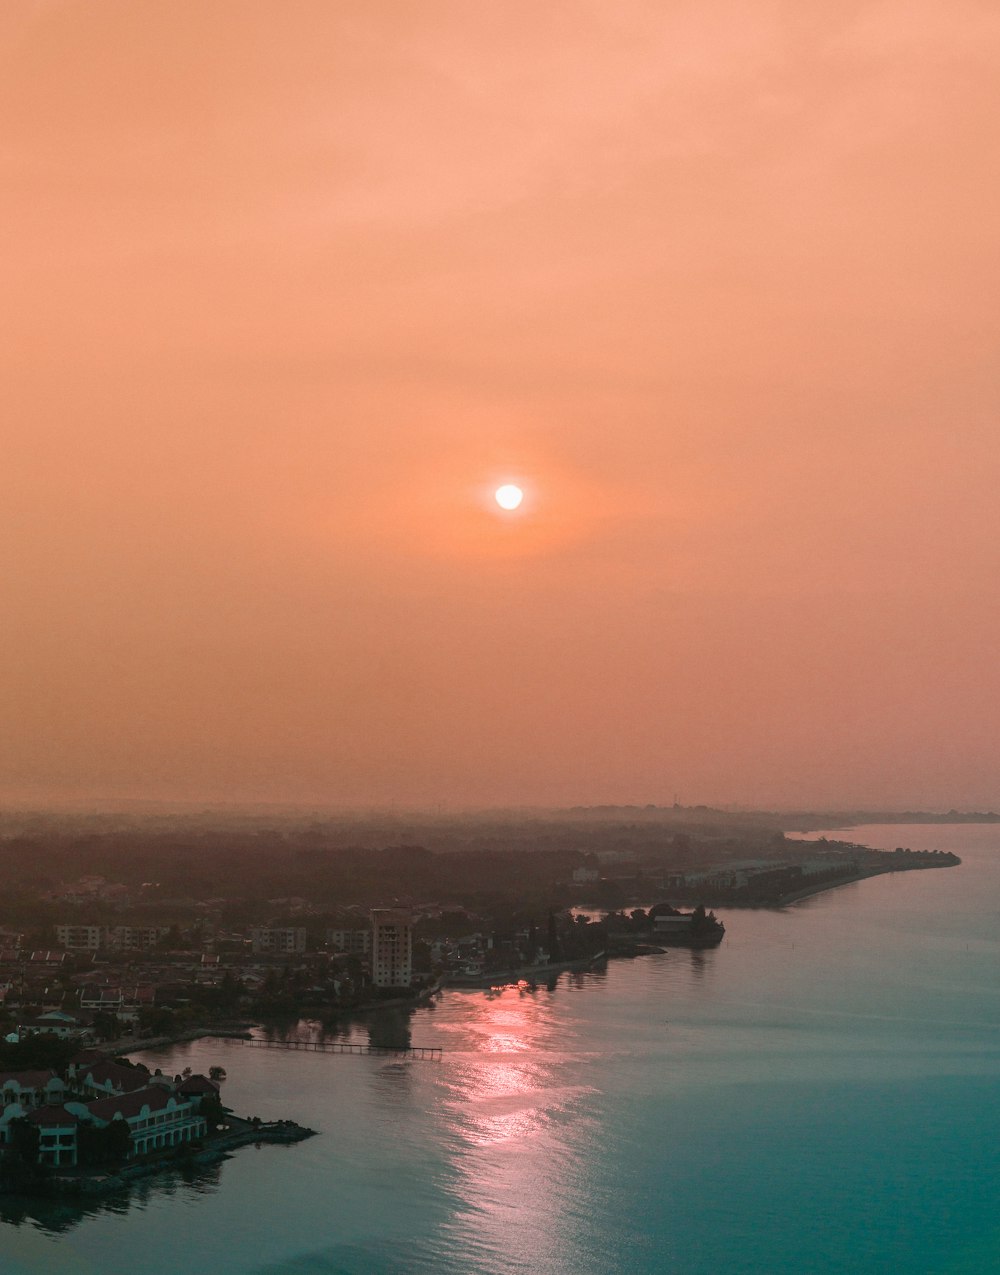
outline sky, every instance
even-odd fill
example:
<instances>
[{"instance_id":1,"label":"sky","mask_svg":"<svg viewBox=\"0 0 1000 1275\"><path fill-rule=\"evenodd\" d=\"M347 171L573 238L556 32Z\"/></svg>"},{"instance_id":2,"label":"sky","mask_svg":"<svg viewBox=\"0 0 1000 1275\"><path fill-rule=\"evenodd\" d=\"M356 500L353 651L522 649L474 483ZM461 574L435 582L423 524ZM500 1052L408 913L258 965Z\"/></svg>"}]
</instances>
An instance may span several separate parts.
<instances>
[{"instance_id":1,"label":"sky","mask_svg":"<svg viewBox=\"0 0 1000 1275\"><path fill-rule=\"evenodd\" d=\"M433 807L629 802L959 808L1000 805L1000 522L997 515L1000 383L1000 12L992 2L757 0L420 0L10 0L0 8L0 527L0 799L33 802L137 799ZM504 481L523 487L524 505L506 515L491 498Z\"/></svg>"}]
</instances>

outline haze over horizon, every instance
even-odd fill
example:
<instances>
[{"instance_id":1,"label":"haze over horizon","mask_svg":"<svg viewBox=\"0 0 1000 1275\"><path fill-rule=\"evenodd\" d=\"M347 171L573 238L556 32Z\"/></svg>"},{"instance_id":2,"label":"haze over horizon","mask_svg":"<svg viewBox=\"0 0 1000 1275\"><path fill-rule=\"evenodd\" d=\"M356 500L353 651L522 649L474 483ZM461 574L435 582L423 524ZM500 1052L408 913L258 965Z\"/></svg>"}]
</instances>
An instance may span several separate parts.
<instances>
[{"instance_id":1,"label":"haze over horizon","mask_svg":"<svg viewBox=\"0 0 1000 1275\"><path fill-rule=\"evenodd\" d=\"M781 808L980 809L1000 806L998 445L1000 12L985 2L771 0L473 5L298 1L148 4L17 0L0 11L4 275L0 695L0 799L42 803L93 799L455 808L652 802ZM498 511L491 492L508 481L525 489L520 510Z\"/></svg>"}]
</instances>

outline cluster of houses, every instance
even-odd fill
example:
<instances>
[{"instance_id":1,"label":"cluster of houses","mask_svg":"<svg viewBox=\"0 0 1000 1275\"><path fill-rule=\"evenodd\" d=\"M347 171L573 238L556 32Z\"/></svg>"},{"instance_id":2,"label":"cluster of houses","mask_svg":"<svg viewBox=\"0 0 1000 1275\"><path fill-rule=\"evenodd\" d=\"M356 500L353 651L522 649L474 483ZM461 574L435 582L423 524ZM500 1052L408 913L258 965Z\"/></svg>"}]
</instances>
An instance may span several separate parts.
<instances>
[{"instance_id":1,"label":"cluster of houses","mask_svg":"<svg viewBox=\"0 0 1000 1275\"><path fill-rule=\"evenodd\" d=\"M473 932L460 937L439 939L431 945L431 958L435 966L441 969L447 978L459 982L463 979L476 979L493 970L512 967L544 966L550 959L548 945L536 929L524 928L507 937L499 938L491 933Z\"/></svg>"},{"instance_id":2,"label":"cluster of houses","mask_svg":"<svg viewBox=\"0 0 1000 1275\"><path fill-rule=\"evenodd\" d=\"M297 989L313 994L313 1003L322 1004L327 996L346 997L361 995L367 987L406 989L413 983L413 915L408 909L378 909L358 915L352 926L327 930L325 947L309 943L305 926L254 927L244 939L242 950L205 951L165 950L160 941L165 928L60 924L56 929L61 949L34 953L21 946L22 935L0 930L0 964L0 1007L7 1022L2 1032L17 1038L46 1032L63 1039L112 1039L151 1025L142 1012L165 1009L181 1010L202 1002L199 989L237 988L246 1007L257 997L273 994L275 976L283 977L291 969L298 973Z\"/></svg>"},{"instance_id":3,"label":"cluster of houses","mask_svg":"<svg viewBox=\"0 0 1000 1275\"><path fill-rule=\"evenodd\" d=\"M76 1167L79 1163L82 1130L102 1130L119 1123L122 1128L122 1144L128 1159L139 1158L203 1138L207 1134L206 1099L218 1098L219 1086L203 1075L169 1077L141 1065L111 1060L92 1050L75 1055L62 1076L52 1070L0 1072L0 1144L13 1143L17 1121L24 1121L38 1131L37 1163L59 1169Z\"/></svg>"}]
</instances>

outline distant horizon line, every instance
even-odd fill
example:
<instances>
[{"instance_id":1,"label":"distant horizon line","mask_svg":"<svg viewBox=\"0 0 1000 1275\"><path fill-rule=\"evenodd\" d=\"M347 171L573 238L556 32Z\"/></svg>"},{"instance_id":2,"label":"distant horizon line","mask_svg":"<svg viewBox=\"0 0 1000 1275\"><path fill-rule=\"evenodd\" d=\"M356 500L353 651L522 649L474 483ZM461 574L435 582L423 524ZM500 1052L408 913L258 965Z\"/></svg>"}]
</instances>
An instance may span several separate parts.
<instances>
[{"instance_id":1,"label":"distant horizon line","mask_svg":"<svg viewBox=\"0 0 1000 1275\"><path fill-rule=\"evenodd\" d=\"M311 801L246 800L82 797L50 799L0 797L0 816L16 814L74 814L105 815L134 813L171 814L223 813L232 814L276 813L354 817L431 818L521 814L557 814L611 812L716 813L723 815L848 816L870 815L879 817L913 815L941 818L951 814L961 818L980 815L1000 820L1000 814L989 806L941 807L905 805L881 806L864 804L824 805L753 805L737 802L717 804L711 803L604 802L559 804L527 803L453 805L442 802L426 803L382 802L346 804Z\"/></svg>"}]
</instances>

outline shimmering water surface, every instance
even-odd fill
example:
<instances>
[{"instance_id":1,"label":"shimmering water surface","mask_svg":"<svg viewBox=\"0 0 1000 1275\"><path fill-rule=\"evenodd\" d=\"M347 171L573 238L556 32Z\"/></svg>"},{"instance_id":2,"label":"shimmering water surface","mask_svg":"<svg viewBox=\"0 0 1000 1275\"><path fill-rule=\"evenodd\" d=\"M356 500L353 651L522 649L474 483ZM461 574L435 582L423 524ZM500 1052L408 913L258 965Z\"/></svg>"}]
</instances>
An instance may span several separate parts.
<instances>
[{"instance_id":1,"label":"shimmering water surface","mask_svg":"<svg viewBox=\"0 0 1000 1275\"><path fill-rule=\"evenodd\" d=\"M553 988L447 993L436 1007L375 1029L445 1049L440 1063L292 1054L210 1039L145 1058L168 1071L226 1066L225 1100L240 1112L309 1123L322 1135L295 1147L245 1148L219 1167L148 1184L140 1194L88 1213L8 1214L0 1229L0 1271L7 1272L197 1273L482 1272L807 1275L816 1272L985 1274L1000 1269L1000 1090L1000 827L860 828L851 836L872 846L955 849L965 860L960 868L890 875L820 895L781 911L727 911L727 936L719 950L611 962L605 972L561 977Z\"/></svg>"}]
</instances>

